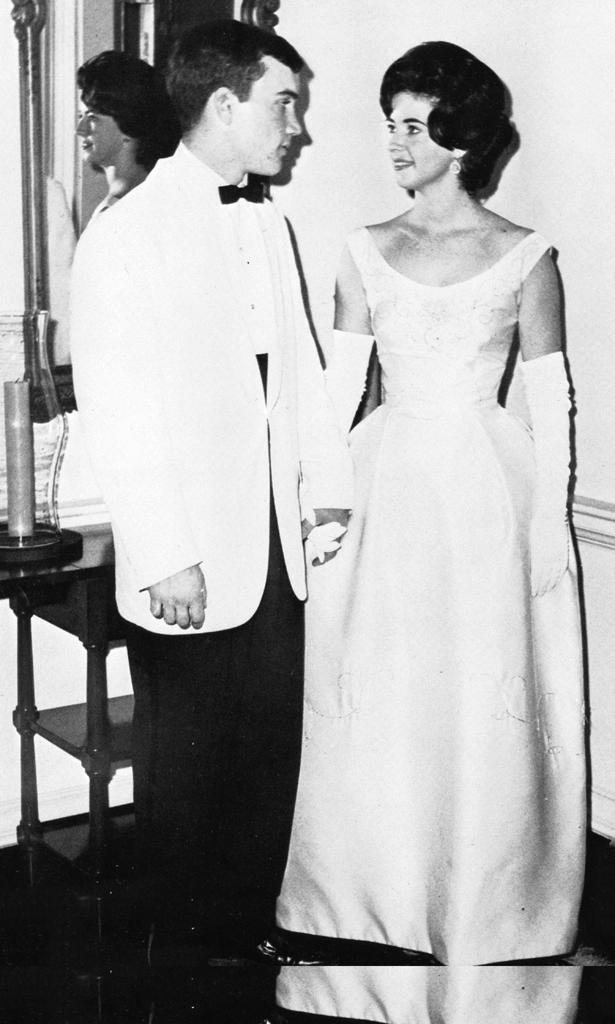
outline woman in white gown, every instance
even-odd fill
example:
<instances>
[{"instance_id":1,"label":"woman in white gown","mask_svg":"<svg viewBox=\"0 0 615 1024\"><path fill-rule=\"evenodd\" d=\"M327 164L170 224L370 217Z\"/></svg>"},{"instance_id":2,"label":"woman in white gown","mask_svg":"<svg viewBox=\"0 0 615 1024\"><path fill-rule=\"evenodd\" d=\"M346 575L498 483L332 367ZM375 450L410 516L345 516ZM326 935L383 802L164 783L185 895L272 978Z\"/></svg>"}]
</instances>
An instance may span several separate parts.
<instances>
[{"instance_id":1,"label":"woman in white gown","mask_svg":"<svg viewBox=\"0 0 615 1024\"><path fill-rule=\"evenodd\" d=\"M288 866L277 910L281 932L376 943L426 953L453 970L448 988L439 969L313 967L307 990L302 967L283 968L279 983L279 1006L304 1011L406 1024L563 1023L573 1020L578 980L575 968L549 968L537 985L536 966L496 971L507 983L511 1009L493 1018L494 992L471 966L561 957L574 948L584 863L585 794L583 690L578 594L566 514L569 476L569 388L561 346L560 292L548 242L539 235L491 213L476 198L512 137L502 82L484 64L452 43L426 43L410 51L388 68L380 93L396 180L415 199L411 209L391 221L353 232L343 255L337 289L336 350L328 373L334 393L341 364L345 384L353 378L357 352L368 353L375 335L383 383L383 403L350 434L357 476L357 502L338 557L311 572L307 627L305 747ZM533 430L498 404L498 391L516 336ZM409 999L410 976L420 995Z\"/></svg>"}]
</instances>

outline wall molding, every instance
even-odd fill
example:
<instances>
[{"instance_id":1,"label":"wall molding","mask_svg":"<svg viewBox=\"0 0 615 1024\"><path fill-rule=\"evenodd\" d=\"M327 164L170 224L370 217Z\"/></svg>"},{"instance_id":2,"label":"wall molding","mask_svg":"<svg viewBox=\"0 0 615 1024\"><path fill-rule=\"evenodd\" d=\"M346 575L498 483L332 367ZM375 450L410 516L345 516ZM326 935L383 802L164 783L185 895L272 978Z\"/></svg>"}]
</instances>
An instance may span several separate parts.
<instances>
[{"instance_id":1,"label":"wall molding","mask_svg":"<svg viewBox=\"0 0 615 1024\"><path fill-rule=\"evenodd\" d=\"M615 504L603 500L577 495L573 502L573 522L575 534L579 541L610 549L615 548Z\"/></svg>"},{"instance_id":2,"label":"wall molding","mask_svg":"<svg viewBox=\"0 0 615 1024\"><path fill-rule=\"evenodd\" d=\"M77 529L81 526L97 525L110 522L109 514L105 504L98 498L92 499L79 499L61 502L58 509L61 527L71 529Z\"/></svg>"},{"instance_id":3,"label":"wall molding","mask_svg":"<svg viewBox=\"0 0 615 1024\"><path fill-rule=\"evenodd\" d=\"M573 524L577 538L584 542L607 548L615 548L615 504L603 500L577 495L573 502ZM77 528L81 526L105 523L109 523L109 514L103 502L99 499L86 499L63 502L58 510L62 526L68 528Z\"/></svg>"},{"instance_id":4,"label":"wall molding","mask_svg":"<svg viewBox=\"0 0 615 1024\"><path fill-rule=\"evenodd\" d=\"M610 840L615 843L615 793L592 788L591 799L591 825L592 831Z\"/></svg>"}]
</instances>

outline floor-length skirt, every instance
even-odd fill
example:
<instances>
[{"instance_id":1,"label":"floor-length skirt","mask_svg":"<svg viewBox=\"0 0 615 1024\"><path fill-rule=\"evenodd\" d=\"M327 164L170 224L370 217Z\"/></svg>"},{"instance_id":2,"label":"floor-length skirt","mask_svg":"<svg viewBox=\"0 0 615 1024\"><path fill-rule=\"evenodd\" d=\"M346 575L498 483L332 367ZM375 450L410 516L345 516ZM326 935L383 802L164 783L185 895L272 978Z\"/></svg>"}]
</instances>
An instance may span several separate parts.
<instances>
[{"instance_id":1,"label":"floor-length skirt","mask_svg":"<svg viewBox=\"0 0 615 1024\"><path fill-rule=\"evenodd\" d=\"M278 925L290 931L388 944L429 953L443 964L472 965L563 955L574 947L584 867L585 795L583 682L579 607L574 563L554 590L535 600L530 595L528 542L533 462L531 439L522 424L494 402L422 419L393 404L382 405L350 435L357 472L357 496L349 531L335 560L311 570L307 612L306 695L303 758L289 859L277 914Z\"/></svg>"}]
</instances>

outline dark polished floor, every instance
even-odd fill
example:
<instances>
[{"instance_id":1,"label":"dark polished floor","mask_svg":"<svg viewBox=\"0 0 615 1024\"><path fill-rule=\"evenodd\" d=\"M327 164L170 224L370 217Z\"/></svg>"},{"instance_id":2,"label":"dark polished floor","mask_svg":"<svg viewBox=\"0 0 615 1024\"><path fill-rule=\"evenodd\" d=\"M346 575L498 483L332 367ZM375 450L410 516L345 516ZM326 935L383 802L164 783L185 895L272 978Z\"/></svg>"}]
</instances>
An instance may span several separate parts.
<instances>
[{"instance_id":1,"label":"dark polished floor","mask_svg":"<svg viewBox=\"0 0 615 1024\"><path fill-rule=\"evenodd\" d=\"M133 817L130 812L115 813L108 871L113 880L96 888L87 873L86 824L76 819L45 825L45 835L53 849L36 850L31 858L15 846L0 851L0 1024L179 1024L209 1021L227 1024L259 1024L272 1008L276 971L268 966L208 967L205 949L168 946L159 951L151 967L147 962L148 925L133 872ZM70 859L54 855L54 849Z\"/></svg>"},{"instance_id":2,"label":"dark polished floor","mask_svg":"<svg viewBox=\"0 0 615 1024\"><path fill-rule=\"evenodd\" d=\"M210 1021L221 1024L260 1024L272 1012L276 970L265 965L209 966L205 949L168 946L159 952L153 966L148 966L146 951L148 930L133 872L133 819L129 808L115 811L108 872L113 880L96 889L87 873L86 824L78 819L45 825L45 835L52 849L36 851L30 858L16 846L0 850L0 1024L179 1024ZM586 887L582 914L579 959L585 966L579 1024L615 1024L615 849L608 841L594 835L590 841ZM346 963L377 961L357 958L357 944L348 944Z\"/></svg>"}]
</instances>

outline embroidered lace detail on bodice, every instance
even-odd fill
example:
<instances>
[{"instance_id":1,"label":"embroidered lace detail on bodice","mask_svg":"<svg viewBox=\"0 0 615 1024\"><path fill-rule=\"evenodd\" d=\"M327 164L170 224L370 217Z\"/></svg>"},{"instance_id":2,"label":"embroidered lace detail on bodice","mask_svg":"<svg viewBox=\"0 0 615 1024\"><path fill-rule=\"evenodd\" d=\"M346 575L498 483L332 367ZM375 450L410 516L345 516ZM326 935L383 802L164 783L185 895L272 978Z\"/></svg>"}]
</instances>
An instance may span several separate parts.
<instances>
[{"instance_id":1,"label":"embroidered lace detail on bodice","mask_svg":"<svg viewBox=\"0 0 615 1024\"><path fill-rule=\"evenodd\" d=\"M487 270L467 280L441 287L420 284L404 276L389 265L376 246L368 229L360 228L349 237L349 247L363 280L378 348L386 403L403 406L405 410L419 416L437 416L444 410L471 404L494 404L516 329L522 284L538 260L551 246L537 233L529 234Z\"/></svg>"}]
</instances>

